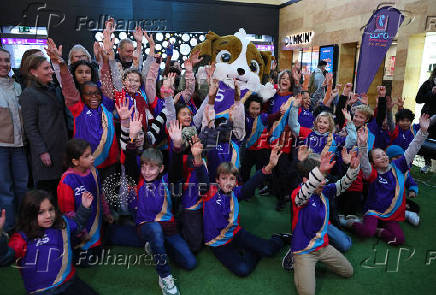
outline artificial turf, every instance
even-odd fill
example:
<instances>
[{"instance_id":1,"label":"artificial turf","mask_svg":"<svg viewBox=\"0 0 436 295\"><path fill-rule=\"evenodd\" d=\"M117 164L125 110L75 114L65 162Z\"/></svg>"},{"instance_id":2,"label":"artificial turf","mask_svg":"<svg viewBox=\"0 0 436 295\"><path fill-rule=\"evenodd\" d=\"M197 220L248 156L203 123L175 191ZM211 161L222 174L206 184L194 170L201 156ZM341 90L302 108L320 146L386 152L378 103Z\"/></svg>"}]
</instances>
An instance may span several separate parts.
<instances>
[{"instance_id":1,"label":"artificial turf","mask_svg":"<svg viewBox=\"0 0 436 295\"><path fill-rule=\"evenodd\" d=\"M406 239L406 244L400 247L392 247L374 238L362 240L351 234L353 246L345 255L354 267L354 276L349 279L343 279L330 272L323 264L318 264L316 278L316 294L323 294L435 294L436 278L436 234L435 230L436 210L436 174L421 175L414 166L412 172L419 185L420 192L416 200L421 207L421 224L416 228L405 222L401 223ZM198 267L192 271L185 271L171 264L174 277L181 293L190 295L203 294L297 294L293 281L293 273L284 271L281 267L281 259L286 249L274 257L262 259L253 273L245 278L239 278L223 267L209 249L205 248L197 255ZM145 264L143 259L141 264L127 267L122 257L116 265L103 265L85 269L78 269L79 276L101 294L161 294L156 273L153 267ZM290 225L289 209L282 212L275 212L275 198L255 196L251 200L240 202L240 223L245 229L267 239L272 233L289 231ZM11 267L2 267L0 271L0 294L25 294L18 269ZM111 247L111 254L140 255L144 253L142 249L122 247ZM131 256L132 264L135 258Z\"/></svg>"}]
</instances>

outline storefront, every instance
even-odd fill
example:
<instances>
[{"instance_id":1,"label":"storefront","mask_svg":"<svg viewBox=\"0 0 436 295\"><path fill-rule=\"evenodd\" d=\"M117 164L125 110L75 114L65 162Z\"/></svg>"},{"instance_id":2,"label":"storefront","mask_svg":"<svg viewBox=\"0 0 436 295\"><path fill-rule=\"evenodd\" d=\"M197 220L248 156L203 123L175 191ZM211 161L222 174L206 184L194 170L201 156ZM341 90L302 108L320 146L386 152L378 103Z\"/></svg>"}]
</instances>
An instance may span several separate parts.
<instances>
[{"instance_id":1,"label":"storefront","mask_svg":"<svg viewBox=\"0 0 436 295\"><path fill-rule=\"evenodd\" d=\"M377 3L357 0L343 1L327 0L321 5L315 1L307 0L293 4L280 10L279 45L279 65L281 69L289 68L294 64L300 64L303 71L306 75L314 69L320 60L329 58L325 57L322 49L333 45L332 71L335 75L337 83L354 82L363 30L373 11L377 9ZM436 5L430 0L417 1L409 0L400 0L395 3L394 7L402 11L406 17L384 59L380 66L368 91L371 105L375 105L376 85L386 85L393 98L400 97L406 98L405 106L417 112L417 118L419 115L418 105L415 110L415 97L420 85L428 78L428 70L430 65L436 63L432 60L436 54L436 49L431 32L436 32ZM306 43L305 33L312 32L310 40ZM302 15L301 11L311 11L310 15ZM294 40L301 41L301 44L295 44ZM302 37L292 38L302 33Z\"/></svg>"}]
</instances>

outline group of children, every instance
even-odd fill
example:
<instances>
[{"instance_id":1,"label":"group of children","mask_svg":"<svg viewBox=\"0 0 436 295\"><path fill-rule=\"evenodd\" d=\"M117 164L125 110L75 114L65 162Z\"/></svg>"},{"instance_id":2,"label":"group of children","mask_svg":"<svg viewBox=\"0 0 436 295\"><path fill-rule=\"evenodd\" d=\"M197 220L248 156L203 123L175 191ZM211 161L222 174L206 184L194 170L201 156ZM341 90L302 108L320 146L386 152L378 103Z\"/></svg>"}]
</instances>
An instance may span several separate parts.
<instances>
[{"instance_id":1,"label":"group of children","mask_svg":"<svg viewBox=\"0 0 436 295\"><path fill-rule=\"evenodd\" d=\"M57 197L42 191L29 191L23 200L16 230L9 239L2 231L5 220L5 209L0 218L0 265L6 265L15 261L20 268L25 288L29 293L54 294L97 294L93 289L77 277L74 266L89 266L87 259L77 259L101 253L105 241L119 241L121 245L143 245L154 257L159 286L164 294L179 294L167 259L159 259L168 256L180 267L191 271L197 264L196 255L205 244L224 266L240 277L249 276L261 258L273 256L286 245L290 245L282 264L285 269L294 269L294 281L299 294L315 294L315 266L318 261L324 262L335 272L344 277L352 277L353 267L342 253L351 247L351 239L337 227L348 228L361 237L378 236L392 246L403 244L405 239L399 223L406 218L417 225L419 206L405 198L416 196L417 187L410 174L411 164L427 135L430 119L425 113L417 125L412 125L414 114L402 106L402 99L393 104L384 87L378 87L377 109L373 111L368 105L367 97L351 93L352 84L346 84L341 95L339 85L332 89L332 76L326 76L326 96L322 102L314 102L308 92L301 89L290 71L283 71L278 77L276 94L265 103L255 94L243 95L235 81L235 102L224 117L214 113L214 101L221 82L213 80L213 68L209 72L209 91L198 110L193 98L196 86L193 67L202 60L195 52L185 63L185 88L178 92L174 84L180 79L180 71L171 66L161 81L159 77L160 56L154 54L154 42L151 35L144 34L150 44L150 54L141 66L136 54L131 68L124 69L116 63L110 27L104 30L103 46L94 48L99 66L87 61L79 61L69 66L62 58L61 49L49 38L47 53L58 72L66 104L74 118L74 138L67 142L65 163L67 167L57 188ZM268 239L258 237L242 228L239 218L240 201L253 197L257 188L277 197L277 210L283 210L287 201L291 203L292 233L275 233ZM136 186L127 187L127 193L133 196L127 205L135 225L127 228L133 242L114 237L104 237L104 224L116 226L117 209L108 204L102 184L107 177L120 170L121 178L133 178ZM392 108L396 103L399 109L393 123ZM46 267L48 272L40 272L41 267ZM257 168L252 176L252 166Z\"/></svg>"}]
</instances>

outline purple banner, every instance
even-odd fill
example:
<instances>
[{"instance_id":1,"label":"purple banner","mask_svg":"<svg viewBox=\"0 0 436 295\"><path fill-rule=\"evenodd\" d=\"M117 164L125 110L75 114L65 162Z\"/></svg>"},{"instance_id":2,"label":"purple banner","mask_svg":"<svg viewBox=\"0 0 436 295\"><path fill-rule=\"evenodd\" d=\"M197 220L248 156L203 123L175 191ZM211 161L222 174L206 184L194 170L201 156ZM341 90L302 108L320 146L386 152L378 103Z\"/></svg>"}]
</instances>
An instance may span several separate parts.
<instances>
[{"instance_id":1,"label":"purple banner","mask_svg":"<svg viewBox=\"0 0 436 295\"><path fill-rule=\"evenodd\" d=\"M384 59L387 51L391 45L393 39L397 33L399 27L405 18L400 11L390 6L386 6L375 11L369 20L365 28L362 38L356 76L356 93L366 93L378 70L380 65Z\"/></svg>"},{"instance_id":2,"label":"purple banner","mask_svg":"<svg viewBox=\"0 0 436 295\"><path fill-rule=\"evenodd\" d=\"M1 40L2 44L7 45L47 45L47 39L36 39L16 38L1 38Z\"/></svg>"}]
</instances>

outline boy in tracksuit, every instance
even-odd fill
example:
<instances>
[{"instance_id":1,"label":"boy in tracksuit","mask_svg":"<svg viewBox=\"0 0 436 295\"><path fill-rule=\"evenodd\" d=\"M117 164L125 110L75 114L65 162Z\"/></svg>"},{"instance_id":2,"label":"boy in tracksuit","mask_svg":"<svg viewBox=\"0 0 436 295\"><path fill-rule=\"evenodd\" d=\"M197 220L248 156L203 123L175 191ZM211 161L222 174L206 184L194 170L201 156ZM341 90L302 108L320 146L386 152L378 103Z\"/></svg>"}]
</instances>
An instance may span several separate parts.
<instances>
[{"instance_id":1,"label":"boy in tracksuit","mask_svg":"<svg viewBox=\"0 0 436 295\"><path fill-rule=\"evenodd\" d=\"M330 152L324 152L321 156L321 164L315 159L310 158L298 164L299 171L303 177L303 184L292 193L292 227L293 237L291 245L291 249L294 261L294 281L299 294L315 294L315 266L318 261L325 263L335 272L340 275L347 278L353 276L353 268L347 259L337 250L329 244L327 232L329 219L329 200L338 196L348 188L357 176L360 169L359 160L355 152L352 155L350 167L347 171L344 177L335 183L326 185L325 177L336 162L332 160L334 154Z\"/></svg>"}]
</instances>

